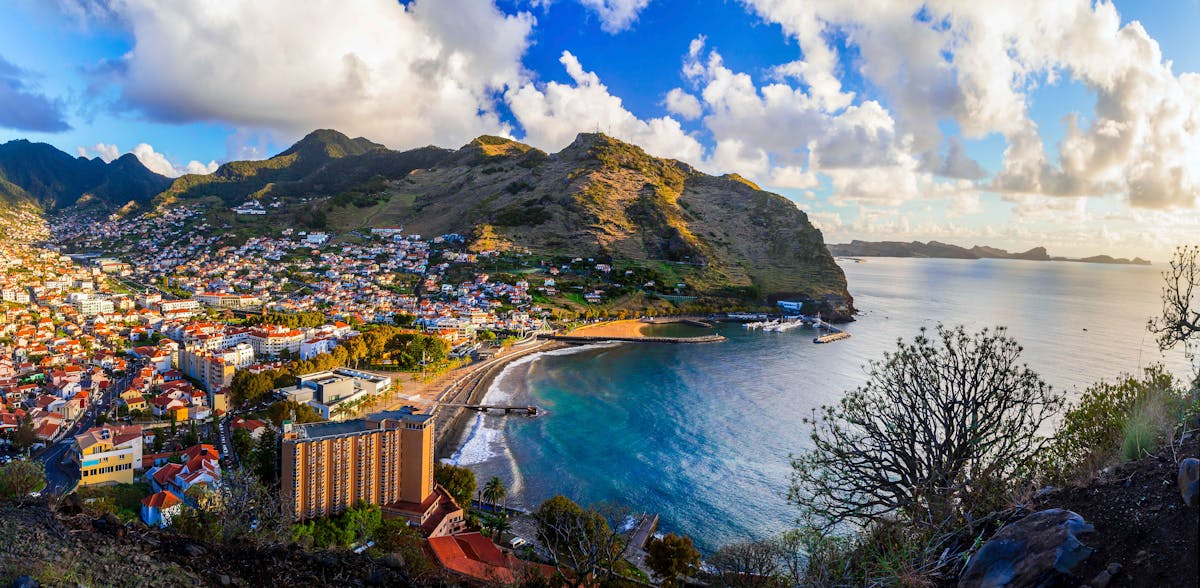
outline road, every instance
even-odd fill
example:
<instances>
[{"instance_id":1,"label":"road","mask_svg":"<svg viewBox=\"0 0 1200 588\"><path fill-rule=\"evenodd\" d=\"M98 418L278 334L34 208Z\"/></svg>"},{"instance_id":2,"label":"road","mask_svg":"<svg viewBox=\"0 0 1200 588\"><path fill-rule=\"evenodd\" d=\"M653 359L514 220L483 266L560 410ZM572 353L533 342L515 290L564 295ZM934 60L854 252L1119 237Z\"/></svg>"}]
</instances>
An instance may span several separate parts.
<instances>
[{"instance_id":1,"label":"road","mask_svg":"<svg viewBox=\"0 0 1200 588\"><path fill-rule=\"evenodd\" d=\"M231 417L230 413L225 413L218 422L218 433L219 451L224 456L225 466L235 468L240 467L240 460L235 451L233 451L231 432Z\"/></svg>"},{"instance_id":2,"label":"road","mask_svg":"<svg viewBox=\"0 0 1200 588\"><path fill-rule=\"evenodd\" d=\"M63 461L70 451L73 441L63 440L42 451L35 458L43 463L46 471L47 484L46 491L56 493L61 493L74 486L78 480L79 476L78 468L69 461L64 465Z\"/></svg>"}]
</instances>

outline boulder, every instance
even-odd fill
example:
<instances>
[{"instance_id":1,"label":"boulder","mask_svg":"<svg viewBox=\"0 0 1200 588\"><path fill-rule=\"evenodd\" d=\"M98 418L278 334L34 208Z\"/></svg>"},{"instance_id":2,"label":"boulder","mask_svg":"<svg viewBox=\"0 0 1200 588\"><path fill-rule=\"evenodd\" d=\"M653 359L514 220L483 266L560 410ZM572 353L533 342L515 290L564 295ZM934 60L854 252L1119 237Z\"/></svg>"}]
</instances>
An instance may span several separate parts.
<instances>
[{"instance_id":1,"label":"boulder","mask_svg":"<svg viewBox=\"0 0 1200 588\"><path fill-rule=\"evenodd\" d=\"M123 522L112 513L105 513L93 521L93 528L102 533L117 537L124 537L126 533L126 528Z\"/></svg>"},{"instance_id":2,"label":"boulder","mask_svg":"<svg viewBox=\"0 0 1200 588\"><path fill-rule=\"evenodd\" d=\"M1200 459L1192 458L1187 458L1181 461L1178 476L1178 484L1181 495L1186 505L1191 506L1195 506L1200 505Z\"/></svg>"},{"instance_id":3,"label":"boulder","mask_svg":"<svg viewBox=\"0 0 1200 588\"><path fill-rule=\"evenodd\" d=\"M1034 513L1001 529L971 558L959 581L959 588L988 588L1038 586L1050 584L1069 574L1076 565L1091 554L1093 550L1080 542L1076 535L1093 531L1093 527L1085 522L1079 514L1063 509L1050 509Z\"/></svg>"},{"instance_id":4,"label":"boulder","mask_svg":"<svg viewBox=\"0 0 1200 588\"><path fill-rule=\"evenodd\" d=\"M57 509L59 513L67 516L71 516L79 514L83 512L83 505L79 495L74 492L63 497L59 503Z\"/></svg>"},{"instance_id":5,"label":"boulder","mask_svg":"<svg viewBox=\"0 0 1200 588\"><path fill-rule=\"evenodd\" d=\"M40 586L38 581L27 575L23 575L14 579L10 586L13 588L39 588Z\"/></svg>"}]
</instances>

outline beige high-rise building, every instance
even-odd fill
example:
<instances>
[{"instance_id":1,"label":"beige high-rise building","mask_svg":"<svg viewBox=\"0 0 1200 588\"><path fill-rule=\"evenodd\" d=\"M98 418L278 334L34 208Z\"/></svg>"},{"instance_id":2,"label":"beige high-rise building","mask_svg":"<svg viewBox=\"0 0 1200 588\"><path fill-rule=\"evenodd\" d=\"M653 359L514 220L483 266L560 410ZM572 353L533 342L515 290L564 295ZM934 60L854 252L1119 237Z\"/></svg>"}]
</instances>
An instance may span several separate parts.
<instances>
[{"instance_id":1,"label":"beige high-rise building","mask_svg":"<svg viewBox=\"0 0 1200 588\"><path fill-rule=\"evenodd\" d=\"M431 415L415 413L411 407L376 413L355 420L298 425L285 424L281 445L282 493L295 519L300 520L333 515L361 502L381 505L385 512L403 516L433 534L448 526L455 527L462 521L461 511L452 500L446 505L447 494L435 485L433 474L434 422Z\"/></svg>"}]
</instances>

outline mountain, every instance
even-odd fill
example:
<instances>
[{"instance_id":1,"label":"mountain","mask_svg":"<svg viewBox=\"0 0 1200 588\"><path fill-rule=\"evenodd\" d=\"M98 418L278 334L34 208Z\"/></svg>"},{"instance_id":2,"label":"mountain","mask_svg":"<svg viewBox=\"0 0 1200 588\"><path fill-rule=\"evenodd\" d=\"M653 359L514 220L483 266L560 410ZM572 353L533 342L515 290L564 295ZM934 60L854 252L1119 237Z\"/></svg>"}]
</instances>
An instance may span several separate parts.
<instances>
[{"instance_id":1,"label":"mountain","mask_svg":"<svg viewBox=\"0 0 1200 588\"><path fill-rule=\"evenodd\" d=\"M414 169L431 165L448 155L451 151L430 147L403 152L397 152L363 138L352 139L337 131L323 129L312 132L286 150L268 159L253 161L234 161L223 164L213 174L203 175L188 174L177 179L156 199L160 205L183 199L214 196L231 205L251 197L260 198L270 195L289 197L309 195L327 195L362 187L372 180L401 178Z\"/></svg>"},{"instance_id":2,"label":"mountain","mask_svg":"<svg viewBox=\"0 0 1200 588\"><path fill-rule=\"evenodd\" d=\"M657 286L670 292L679 282L702 297L737 298L765 302L783 298L822 298L833 294L830 305L853 309L843 273L825 247L821 234L791 200L768 192L735 175L712 177L680 162L652 157L640 148L600 134L582 134L569 146L555 155L502 137L481 136L457 150L428 147L397 153L364 139L350 139L333 130L312 132L294 146L268 160L229 162L209 176L181 176L156 201L161 206L217 196L224 207L252 198L271 198L292 215L287 221L311 228L353 229L403 224L407 231L428 235L456 233L470 237L474 250L510 249L544 254L644 262L663 278ZM278 225L269 217L261 222L273 227Z\"/></svg>"},{"instance_id":3,"label":"mountain","mask_svg":"<svg viewBox=\"0 0 1200 588\"><path fill-rule=\"evenodd\" d=\"M1025 252L1011 253L1005 250L987 246L975 246L969 249L955 245L933 241L923 243L918 241L908 242L887 241L873 242L855 240L847 244L830 244L828 248L832 255L840 257L909 257L932 258L973 259L1015 259L1039 261L1071 261L1097 263L1150 265L1149 261L1139 258L1132 260L1101 255L1077 259L1050 256L1045 247L1035 247Z\"/></svg>"},{"instance_id":4,"label":"mountain","mask_svg":"<svg viewBox=\"0 0 1200 588\"><path fill-rule=\"evenodd\" d=\"M116 207L132 202L144 203L170 185L170 179L148 170L133 154L127 154L108 164L98 158L73 157L48 144L14 140L0 145L0 198L11 205L29 203L48 209L59 209L88 202L96 202Z\"/></svg>"},{"instance_id":5,"label":"mountain","mask_svg":"<svg viewBox=\"0 0 1200 588\"><path fill-rule=\"evenodd\" d=\"M1077 259L1055 258L1055 260L1066 261L1075 261L1089 263L1112 264L1137 265L1151 265L1151 261L1136 257L1132 259L1122 258L1116 258L1106 255L1098 255Z\"/></svg>"}]
</instances>

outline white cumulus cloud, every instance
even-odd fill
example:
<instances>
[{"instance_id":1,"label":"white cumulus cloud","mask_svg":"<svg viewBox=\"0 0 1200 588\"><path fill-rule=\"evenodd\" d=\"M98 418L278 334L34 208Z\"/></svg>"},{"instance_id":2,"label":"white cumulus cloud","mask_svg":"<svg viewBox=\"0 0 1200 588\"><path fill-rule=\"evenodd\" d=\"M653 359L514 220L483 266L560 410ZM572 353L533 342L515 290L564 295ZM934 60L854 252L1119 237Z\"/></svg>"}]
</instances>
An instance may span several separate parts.
<instances>
[{"instance_id":1,"label":"white cumulus cloud","mask_svg":"<svg viewBox=\"0 0 1200 588\"><path fill-rule=\"evenodd\" d=\"M196 160L192 160L182 165L176 165L165 155L155 150L153 146L147 143L139 143L130 151L146 168L158 174L173 178L185 174L209 174L215 172L219 166L215 160L206 164ZM114 144L98 143L91 147L77 147L76 151L80 157L100 157L105 163L110 163L120 157L123 152Z\"/></svg>"},{"instance_id":2,"label":"white cumulus cloud","mask_svg":"<svg viewBox=\"0 0 1200 588\"><path fill-rule=\"evenodd\" d=\"M844 67L829 36L840 30L859 48L858 71L885 93L898 134L911 137L911 154L922 161L925 169L950 177L977 179L981 170L952 142L944 155L934 152L945 143L938 123L953 120L968 140L998 133L1008 141L1002 166L986 187L1006 193L1074 197L1119 194L1138 207L1192 206L1200 195L1200 74L1175 74L1157 43L1137 21L1123 23L1113 3L1084 0L993 2L961 2L954 0L820 0L809 2L782 0L744 0L763 19L778 24L799 43L804 59L775 68L778 75L803 80L809 87L808 95L828 110L836 110L849 95L840 85ZM1055 83L1064 78L1081 84L1096 97L1087 123L1068 111L1068 134L1056 147L1047 148L1029 111L1030 97L1039 85Z\"/></svg>"},{"instance_id":3,"label":"white cumulus cloud","mask_svg":"<svg viewBox=\"0 0 1200 588\"><path fill-rule=\"evenodd\" d=\"M542 85L531 83L509 91L505 98L513 114L526 132L524 140L533 145L552 151L557 151L570 144L579 132L592 132L597 129L621 140L637 144L653 155L697 162L703 159L703 148L697 140L686 133L676 119L668 116L646 120L640 119L625 108L621 99L611 94L595 73L584 69L576 56L565 50L559 59L574 83L564 84L552 81Z\"/></svg>"},{"instance_id":4,"label":"white cumulus cloud","mask_svg":"<svg viewBox=\"0 0 1200 588\"><path fill-rule=\"evenodd\" d=\"M680 88L674 88L668 92L665 100L665 104L669 112L676 114L687 120L693 120L698 118L703 114L702 106L697 98L693 95L688 93Z\"/></svg>"},{"instance_id":5,"label":"white cumulus cloud","mask_svg":"<svg viewBox=\"0 0 1200 588\"><path fill-rule=\"evenodd\" d=\"M596 12L600 18L602 29L610 33L620 32L630 27L636 20L640 12L649 4L651 0L579 0L580 4Z\"/></svg>"},{"instance_id":6,"label":"white cumulus cloud","mask_svg":"<svg viewBox=\"0 0 1200 588\"><path fill-rule=\"evenodd\" d=\"M241 2L114 0L109 8L134 36L133 48L108 73L118 86L124 104L160 121L179 122L216 120L246 127L275 129L295 138L315 128L333 127L349 134L368 136L400 148L430 144L459 145L482 133L511 134L496 112L494 94L525 80L521 61L534 20L529 14L505 15L489 0L417 0L407 5L390 0L318 0L300 5L288 0Z\"/></svg>"},{"instance_id":7,"label":"white cumulus cloud","mask_svg":"<svg viewBox=\"0 0 1200 588\"><path fill-rule=\"evenodd\" d=\"M99 157L107 163L117 159L121 153L118 147L113 144L98 143L90 147L77 146L77 154L82 157Z\"/></svg>"}]
</instances>

